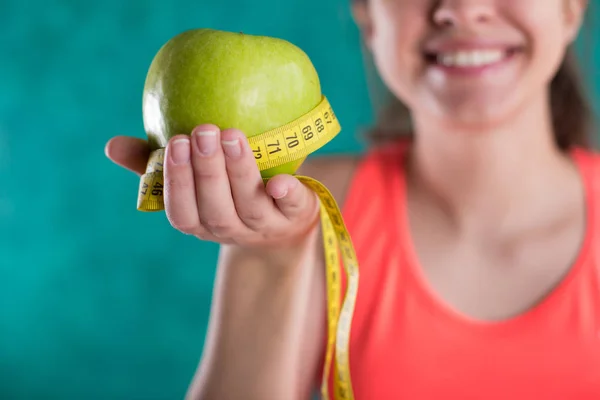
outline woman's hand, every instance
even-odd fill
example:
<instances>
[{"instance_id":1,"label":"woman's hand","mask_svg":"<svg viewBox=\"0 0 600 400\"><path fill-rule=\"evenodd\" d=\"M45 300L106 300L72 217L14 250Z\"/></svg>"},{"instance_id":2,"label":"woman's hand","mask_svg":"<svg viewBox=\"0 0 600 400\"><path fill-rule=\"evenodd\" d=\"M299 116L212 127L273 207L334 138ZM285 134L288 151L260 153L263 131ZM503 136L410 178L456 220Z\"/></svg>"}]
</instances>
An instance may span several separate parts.
<instances>
[{"instance_id":1,"label":"woman's hand","mask_svg":"<svg viewBox=\"0 0 600 400\"><path fill-rule=\"evenodd\" d=\"M265 187L246 136L241 131L234 129L220 130L214 125L205 124L194 129L191 136L181 135L172 138L166 148L164 167L164 199L167 218L173 227L184 233L209 241L257 248L287 245L301 241L318 223L318 202L315 194L292 175L278 175L269 180ZM140 175L144 173L150 150L145 140L117 135L108 142L105 150L108 157L117 164Z\"/></svg>"}]
</instances>

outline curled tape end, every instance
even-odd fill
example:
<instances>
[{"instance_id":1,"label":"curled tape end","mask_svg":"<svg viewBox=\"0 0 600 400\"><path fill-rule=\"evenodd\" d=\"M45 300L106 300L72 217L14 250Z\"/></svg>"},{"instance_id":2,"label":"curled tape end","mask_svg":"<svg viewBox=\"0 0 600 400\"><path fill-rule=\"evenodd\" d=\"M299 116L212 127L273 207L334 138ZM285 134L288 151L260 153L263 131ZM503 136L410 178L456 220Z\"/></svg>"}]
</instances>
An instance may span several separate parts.
<instances>
[{"instance_id":1,"label":"curled tape end","mask_svg":"<svg viewBox=\"0 0 600 400\"><path fill-rule=\"evenodd\" d=\"M163 203L150 200L148 201L143 201L138 203L137 209L138 211L147 212L156 212L164 210L164 205Z\"/></svg>"},{"instance_id":2,"label":"curled tape end","mask_svg":"<svg viewBox=\"0 0 600 400\"><path fill-rule=\"evenodd\" d=\"M148 172L140 177L140 183L138 192L137 207L137 211L152 212L164 210L164 199L163 194L164 186L163 175L162 171L155 171L153 172Z\"/></svg>"}]
</instances>

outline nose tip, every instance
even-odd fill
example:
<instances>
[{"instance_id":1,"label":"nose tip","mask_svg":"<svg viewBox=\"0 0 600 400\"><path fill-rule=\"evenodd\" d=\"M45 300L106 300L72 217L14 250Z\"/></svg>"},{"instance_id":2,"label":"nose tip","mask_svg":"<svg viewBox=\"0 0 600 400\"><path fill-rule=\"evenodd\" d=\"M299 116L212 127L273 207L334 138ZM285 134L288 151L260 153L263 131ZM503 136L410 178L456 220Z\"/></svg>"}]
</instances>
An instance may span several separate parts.
<instances>
[{"instance_id":1,"label":"nose tip","mask_svg":"<svg viewBox=\"0 0 600 400\"><path fill-rule=\"evenodd\" d=\"M491 19L493 12L492 7L485 2L474 0L448 0L446 1L439 1L433 12L433 20L436 25L445 27L454 26L465 24L483 23L487 22Z\"/></svg>"}]
</instances>

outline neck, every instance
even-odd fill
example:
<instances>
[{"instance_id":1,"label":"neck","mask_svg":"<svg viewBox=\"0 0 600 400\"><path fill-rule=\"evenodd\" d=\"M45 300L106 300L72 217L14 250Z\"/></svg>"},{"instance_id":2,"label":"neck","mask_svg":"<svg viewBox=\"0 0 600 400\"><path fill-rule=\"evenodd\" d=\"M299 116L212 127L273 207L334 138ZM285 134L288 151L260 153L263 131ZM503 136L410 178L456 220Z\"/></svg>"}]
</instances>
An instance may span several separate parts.
<instances>
[{"instance_id":1,"label":"neck","mask_svg":"<svg viewBox=\"0 0 600 400\"><path fill-rule=\"evenodd\" d=\"M409 161L409 172L411 184L420 195L436 201L450 216L458 224L494 225L500 222L507 223L508 214L515 218L523 218L526 214L526 203L533 199L532 206L542 196L551 196L551 192L565 175L567 160L555 146L549 108L546 100L541 96L502 124L478 128L476 132L470 132L464 127L447 125L428 116L414 115L416 139ZM520 216L515 215L515 203L524 214Z\"/></svg>"}]
</instances>

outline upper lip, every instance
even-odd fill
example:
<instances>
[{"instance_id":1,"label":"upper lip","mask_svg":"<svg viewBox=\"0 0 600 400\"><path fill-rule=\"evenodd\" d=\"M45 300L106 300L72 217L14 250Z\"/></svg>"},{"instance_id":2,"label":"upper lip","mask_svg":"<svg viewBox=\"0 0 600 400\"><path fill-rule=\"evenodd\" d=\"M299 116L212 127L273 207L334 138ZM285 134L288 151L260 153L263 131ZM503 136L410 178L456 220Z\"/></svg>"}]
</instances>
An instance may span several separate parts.
<instances>
[{"instance_id":1,"label":"upper lip","mask_svg":"<svg viewBox=\"0 0 600 400\"><path fill-rule=\"evenodd\" d=\"M423 47L425 54L436 55L442 53L461 51L480 50L496 50L507 51L517 49L521 46L520 45L495 39L478 37L468 38L439 38L428 41Z\"/></svg>"}]
</instances>

